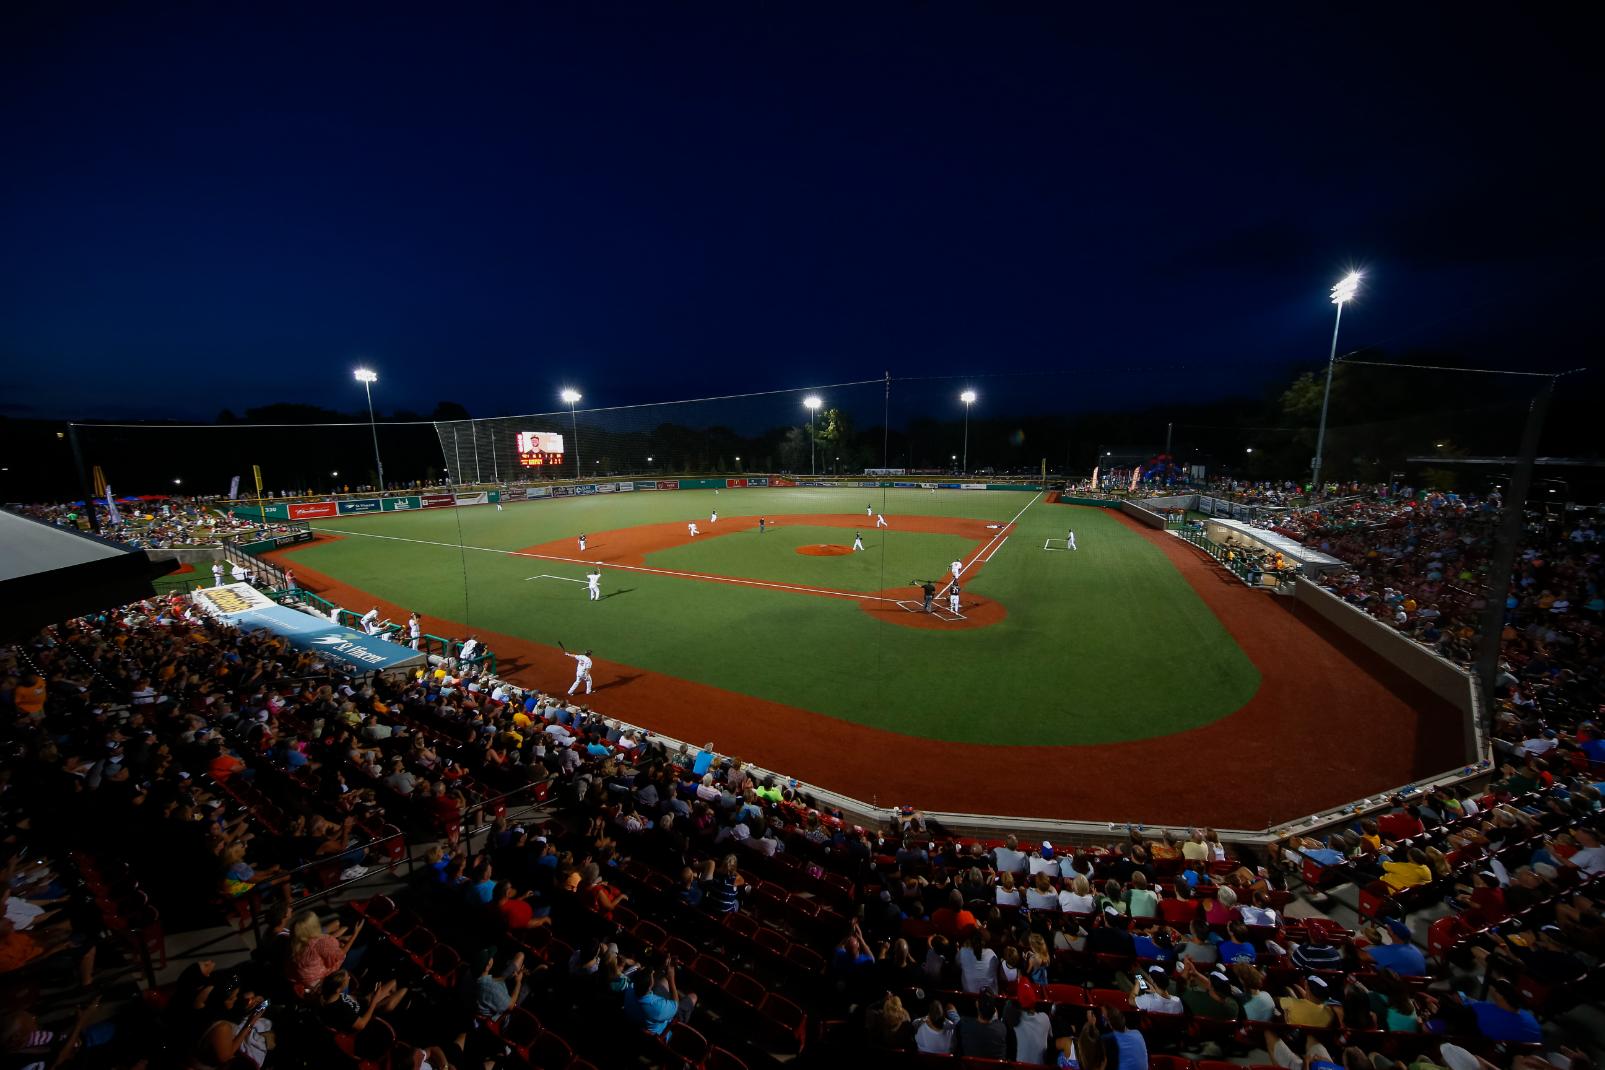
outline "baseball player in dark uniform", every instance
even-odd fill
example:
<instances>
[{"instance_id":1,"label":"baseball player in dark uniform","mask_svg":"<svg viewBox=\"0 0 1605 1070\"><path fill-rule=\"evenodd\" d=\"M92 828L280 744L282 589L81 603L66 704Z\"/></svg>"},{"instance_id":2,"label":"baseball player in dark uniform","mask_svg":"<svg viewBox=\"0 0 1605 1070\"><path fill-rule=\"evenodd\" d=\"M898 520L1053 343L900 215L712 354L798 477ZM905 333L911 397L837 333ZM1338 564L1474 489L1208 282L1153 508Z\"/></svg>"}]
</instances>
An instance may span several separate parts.
<instances>
[{"instance_id":1,"label":"baseball player in dark uniform","mask_svg":"<svg viewBox=\"0 0 1605 1070\"><path fill-rule=\"evenodd\" d=\"M915 581L911 581L911 585L922 588L924 599L924 611L928 613L932 612L933 603L937 588L931 581Z\"/></svg>"}]
</instances>

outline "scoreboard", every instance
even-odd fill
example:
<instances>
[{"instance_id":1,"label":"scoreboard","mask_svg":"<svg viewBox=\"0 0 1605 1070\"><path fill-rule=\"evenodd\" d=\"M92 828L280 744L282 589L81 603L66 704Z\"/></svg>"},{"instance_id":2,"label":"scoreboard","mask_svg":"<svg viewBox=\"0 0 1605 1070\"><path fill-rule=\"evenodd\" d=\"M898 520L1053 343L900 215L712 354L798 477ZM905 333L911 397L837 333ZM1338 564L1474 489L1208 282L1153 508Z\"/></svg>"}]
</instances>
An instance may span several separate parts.
<instances>
[{"instance_id":1,"label":"scoreboard","mask_svg":"<svg viewBox=\"0 0 1605 1070\"><path fill-rule=\"evenodd\" d=\"M556 433L525 431L516 432L516 448L520 464L526 467L537 468L561 465L563 460L564 447L563 435Z\"/></svg>"}]
</instances>

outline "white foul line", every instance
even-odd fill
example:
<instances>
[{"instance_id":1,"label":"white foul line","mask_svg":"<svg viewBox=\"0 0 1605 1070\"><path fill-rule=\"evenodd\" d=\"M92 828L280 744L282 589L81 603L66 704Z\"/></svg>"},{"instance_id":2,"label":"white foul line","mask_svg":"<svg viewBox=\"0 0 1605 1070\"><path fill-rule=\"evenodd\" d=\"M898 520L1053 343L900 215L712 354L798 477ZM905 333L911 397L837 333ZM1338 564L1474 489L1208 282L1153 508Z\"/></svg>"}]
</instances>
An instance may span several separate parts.
<instances>
[{"instance_id":1,"label":"white foul line","mask_svg":"<svg viewBox=\"0 0 1605 1070\"><path fill-rule=\"evenodd\" d=\"M881 596L781 584L730 577L607 563L607 568L668 576L792 591L859 600L895 601ZM312 529L347 536L352 535L424 545L433 545L447 548L470 549L502 555L585 565L596 565L598 562L513 551L505 551L462 544L412 539L339 529Z\"/></svg>"},{"instance_id":2,"label":"white foul line","mask_svg":"<svg viewBox=\"0 0 1605 1070\"><path fill-rule=\"evenodd\" d=\"M982 563L989 562L994 554L1002 548L1003 544L1008 540L1006 535L1003 540L997 544L997 547L988 554L986 558L982 559Z\"/></svg>"}]
</instances>

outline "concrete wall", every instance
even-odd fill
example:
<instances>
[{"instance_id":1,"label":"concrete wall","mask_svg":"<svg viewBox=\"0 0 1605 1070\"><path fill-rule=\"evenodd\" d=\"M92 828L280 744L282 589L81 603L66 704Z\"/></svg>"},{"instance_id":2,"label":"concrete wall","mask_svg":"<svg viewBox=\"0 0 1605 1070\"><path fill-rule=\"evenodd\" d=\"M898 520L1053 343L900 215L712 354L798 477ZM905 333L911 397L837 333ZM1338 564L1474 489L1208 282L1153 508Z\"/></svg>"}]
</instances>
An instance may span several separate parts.
<instances>
[{"instance_id":1,"label":"concrete wall","mask_svg":"<svg viewBox=\"0 0 1605 1070\"><path fill-rule=\"evenodd\" d=\"M1151 527L1162 530L1165 526L1164 518L1160 515L1127 501L1122 501L1120 506L1123 513Z\"/></svg>"},{"instance_id":2,"label":"concrete wall","mask_svg":"<svg viewBox=\"0 0 1605 1070\"><path fill-rule=\"evenodd\" d=\"M1474 764L1480 754L1480 737L1478 723L1480 705L1475 677L1427 648L1407 638L1391 627L1338 597L1325 588L1301 577L1297 582L1296 593L1298 600L1462 711L1467 762Z\"/></svg>"},{"instance_id":3,"label":"concrete wall","mask_svg":"<svg viewBox=\"0 0 1605 1070\"><path fill-rule=\"evenodd\" d=\"M222 547L188 547L184 548L158 549L147 548L143 551L152 560L177 559L181 564L195 564L220 560L223 556Z\"/></svg>"}]
</instances>

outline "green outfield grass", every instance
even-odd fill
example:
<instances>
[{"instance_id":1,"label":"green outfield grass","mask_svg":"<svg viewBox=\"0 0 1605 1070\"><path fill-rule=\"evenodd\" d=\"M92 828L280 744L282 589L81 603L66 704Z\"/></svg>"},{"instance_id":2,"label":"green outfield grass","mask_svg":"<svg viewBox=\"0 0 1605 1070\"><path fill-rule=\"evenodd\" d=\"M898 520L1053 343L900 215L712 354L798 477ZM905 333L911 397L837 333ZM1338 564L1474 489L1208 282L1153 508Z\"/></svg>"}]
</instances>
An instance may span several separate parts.
<instances>
[{"instance_id":1,"label":"green outfield grass","mask_svg":"<svg viewBox=\"0 0 1605 1070\"><path fill-rule=\"evenodd\" d=\"M734 529L721 522L718 531L709 531L685 545L647 555L647 565L658 568L706 573L858 592L872 592L909 582L914 578L937 580L952 561L963 559L980 545L976 540L958 536L869 528L863 529L863 551L836 557L806 555L796 552L799 547L822 544L852 545L854 532L843 528L788 525L770 529L760 536L757 525Z\"/></svg>"},{"instance_id":2,"label":"green outfield grass","mask_svg":"<svg viewBox=\"0 0 1605 1070\"><path fill-rule=\"evenodd\" d=\"M602 658L888 730L947 741L1028 744L1098 743L1149 738L1211 723L1244 705L1260 685L1258 671L1161 551L1102 510L1044 503L1029 493L790 488L636 493L314 521L316 529L355 536L291 553L305 565L401 605L478 628L569 648L592 647ZM618 570L604 571L604 600L591 603L581 585L536 576L582 577L584 567L499 554L575 535L667 521L705 521L715 506L726 516L857 512L869 501L886 512L894 530L865 528L866 552L825 559L795 553L801 541L851 543L841 528L785 529L763 536L735 531L650 555L652 566L863 592L939 576L974 540L896 531L897 515L958 516L1019 525L967 588L1006 606L1007 619L991 627L959 631L911 629L873 620L852 600ZM1044 552L1044 539L1063 537L1069 525L1077 530L1078 552Z\"/></svg>"}]
</instances>

